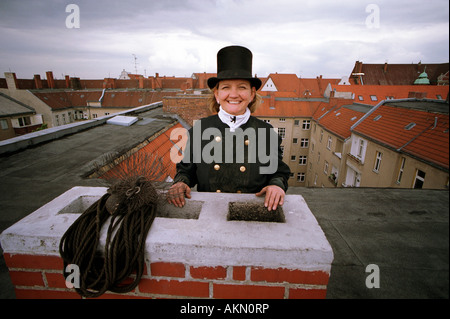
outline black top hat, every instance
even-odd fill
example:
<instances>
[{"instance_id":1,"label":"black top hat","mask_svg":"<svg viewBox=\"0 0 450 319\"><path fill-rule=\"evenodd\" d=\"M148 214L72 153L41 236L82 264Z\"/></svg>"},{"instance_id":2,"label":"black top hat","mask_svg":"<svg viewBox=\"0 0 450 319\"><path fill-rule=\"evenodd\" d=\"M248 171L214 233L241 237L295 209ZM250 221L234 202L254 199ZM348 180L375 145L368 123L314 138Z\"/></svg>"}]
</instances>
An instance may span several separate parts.
<instances>
[{"instance_id":1,"label":"black top hat","mask_svg":"<svg viewBox=\"0 0 450 319\"><path fill-rule=\"evenodd\" d=\"M262 83L260 79L252 76L252 54L250 50L241 46L227 46L218 51L217 56L217 77L212 77L207 80L208 85L210 89L214 88L220 80L231 79L244 79L249 80L252 86L258 90L261 86Z\"/></svg>"}]
</instances>

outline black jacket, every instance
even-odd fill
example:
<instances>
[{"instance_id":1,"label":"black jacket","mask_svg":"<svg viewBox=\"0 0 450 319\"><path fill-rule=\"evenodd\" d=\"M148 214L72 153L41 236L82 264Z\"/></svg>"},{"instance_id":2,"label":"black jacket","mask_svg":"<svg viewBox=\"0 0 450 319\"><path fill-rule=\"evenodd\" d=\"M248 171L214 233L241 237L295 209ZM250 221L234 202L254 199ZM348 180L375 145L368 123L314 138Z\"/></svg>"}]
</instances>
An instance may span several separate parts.
<instances>
[{"instance_id":1,"label":"black jacket","mask_svg":"<svg viewBox=\"0 0 450 319\"><path fill-rule=\"evenodd\" d=\"M174 183L181 181L192 187L197 185L197 191L206 192L256 193L268 185L276 185L286 191L288 187L288 180L290 173L290 169L282 160L280 144L281 139L270 124L251 116L248 121L233 133L230 134L229 127L221 121L217 114L197 121L189 133L187 145L183 160L176 165L177 173L174 179ZM264 156L264 150L266 155L273 154L270 160ZM273 164L269 169L269 163Z\"/></svg>"}]
</instances>

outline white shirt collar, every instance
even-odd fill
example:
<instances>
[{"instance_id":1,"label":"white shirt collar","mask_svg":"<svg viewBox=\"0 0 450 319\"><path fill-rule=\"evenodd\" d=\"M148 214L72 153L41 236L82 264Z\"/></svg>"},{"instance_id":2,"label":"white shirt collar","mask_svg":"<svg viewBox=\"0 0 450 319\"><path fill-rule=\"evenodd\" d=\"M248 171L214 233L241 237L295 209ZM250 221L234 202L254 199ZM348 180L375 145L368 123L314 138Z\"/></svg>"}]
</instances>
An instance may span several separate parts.
<instances>
[{"instance_id":1,"label":"white shirt collar","mask_svg":"<svg viewBox=\"0 0 450 319\"><path fill-rule=\"evenodd\" d=\"M244 114L235 116L230 114L223 110L222 106L220 106L218 114L219 117L222 122L230 127L230 131L232 132L236 131L234 130L247 122L251 114L249 108L247 108L245 113Z\"/></svg>"}]
</instances>

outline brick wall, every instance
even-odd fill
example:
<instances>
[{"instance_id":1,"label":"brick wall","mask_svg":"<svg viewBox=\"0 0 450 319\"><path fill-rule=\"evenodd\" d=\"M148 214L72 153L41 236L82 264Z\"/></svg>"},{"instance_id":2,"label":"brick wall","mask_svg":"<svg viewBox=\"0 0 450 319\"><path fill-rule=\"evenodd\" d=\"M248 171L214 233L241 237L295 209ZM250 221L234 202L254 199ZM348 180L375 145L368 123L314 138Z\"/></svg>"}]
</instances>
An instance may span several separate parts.
<instances>
[{"instance_id":1,"label":"brick wall","mask_svg":"<svg viewBox=\"0 0 450 319\"><path fill-rule=\"evenodd\" d=\"M169 262L149 262L138 286L131 292L124 294L106 293L98 298L202 298L235 299L321 299L326 297L326 289L329 278L329 273L321 271L305 271L297 269L280 268L276 269L248 266L194 266L181 263ZM62 259L58 256L29 255L4 253L4 258L9 270L11 279L15 288L16 298L21 299L63 299L82 298L72 289L66 288L64 278L62 274L63 264Z\"/></svg>"}]
</instances>

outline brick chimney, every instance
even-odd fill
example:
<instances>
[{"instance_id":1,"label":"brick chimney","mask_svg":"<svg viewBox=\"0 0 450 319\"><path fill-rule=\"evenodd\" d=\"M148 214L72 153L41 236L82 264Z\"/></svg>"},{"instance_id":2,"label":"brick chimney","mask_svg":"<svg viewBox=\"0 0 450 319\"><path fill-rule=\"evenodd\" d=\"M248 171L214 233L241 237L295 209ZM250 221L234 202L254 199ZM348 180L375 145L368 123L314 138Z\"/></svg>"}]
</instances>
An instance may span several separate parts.
<instances>
[{"instance_id":1,"label":"brick chimney","mask_svg":"<svg viewBox=\"0 0 450 319\"><path fill-rule=\"evenodd\" d=\"M70 84L72 89L75 90L79 90L81 89L81 85L80 78L78 77L74 77L70 78Z\"/></svg>"},{"instance_id":2,"label":"brick chimney","mask_svg":"<svg viewBox=\"0 0 450 319\"><path fill-rule=\"evenodd\" d=\"M270 96L269 107L271 108L275 108L275 95L271 93Z\"/></svg>"},{"instance_id":3,"label":"brick chimney","mask_svg":"<svg viewBox=\"0 0 450 319\"><path fill-rule=\"evenodd\" d=\"M43 87L41 78L39 74L35 74L34 76L35 88L38 89L42 89Z\"/></svg>"},{"instance_id":4,"label":"brick chimney","mask_svg":"<svg viewBox=\"0 0 450 319\"><path fill-rule=\"evenodd\" d=\"M358 68L358 73L362 73L363 62L361 61L359 61Z\"/></svg>"},{"instance_id":5,"label":"brick chimney","mask_svg":"<svg viewBox=\"0 0 450 319\"><path fill-rule=\"evenodd\" d=\"M386 73L387 73L387 69L388 65L386 61L383 68L383 72Z\"/></svg>"},{"instance_id":6,"label":"brick chimney","mask_svg":"<svg viewBox=\"0 0 450 319\"><path fill-rule=\"evenodd\" d=\"M66 88L70 88L70 83L71 85L70 81L70 77L69 75L65 75L65 84Z\"/></svg>"},{"instance_id":7,"label":"brick chimney","mask_svg":"<svg viewBox=\"0 0 450 319\"><path fill-rule=\"evenodd\" d=\"M56 88L55 87L55 84L52 71L47 71L46 74L48 87L52 89Z\"/></svg>"},{"instance_id":8,"label":"brick chimney","mask_svg":"<svg viewBox=\"0 0 450 319\"><path fill-rule=\"evenodd\" d=\"M323 91L322 84L322 75L318 76L320 77L317 77L318 86L319 90L319 94L322 95Z\"/></svg>"}]
</instances>

